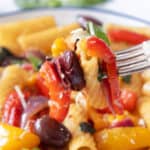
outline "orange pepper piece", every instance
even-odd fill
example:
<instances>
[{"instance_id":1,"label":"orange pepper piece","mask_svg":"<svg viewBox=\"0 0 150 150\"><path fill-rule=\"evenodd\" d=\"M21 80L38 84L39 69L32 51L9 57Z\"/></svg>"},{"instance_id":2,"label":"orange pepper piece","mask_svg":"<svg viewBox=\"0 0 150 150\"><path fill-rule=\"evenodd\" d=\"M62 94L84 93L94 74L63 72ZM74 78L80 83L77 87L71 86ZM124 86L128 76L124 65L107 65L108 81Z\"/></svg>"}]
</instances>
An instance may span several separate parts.
<instances>
[{"instance_id":1,"label":"orange pepper piece","mask_svg":"<svg viewBox=\"0 0 150 150\"><path fill-rule=\"evenodd\" d=\"M12 126L6 124L0 123L0 150L21 150L23 148L33 148L39 145L40 141L39 137L36 135L28 131L23 130L23 129Z\"/></svg>"},{"instance_id":2,"label":"orange pepper piece","mask_svg":"<svg viewBox=\"0 0 150 150\"><path fill-rule=\"evenodd\" d=\"M97 142L99 150L131 150L143 148L148 147L150 146L150 141L149 143L150 135L150 130L146 128L138 127L118 127L120 128L106 129L104 130L97 133L96 132L95 138Z\"/></svg>"}]
</instances>

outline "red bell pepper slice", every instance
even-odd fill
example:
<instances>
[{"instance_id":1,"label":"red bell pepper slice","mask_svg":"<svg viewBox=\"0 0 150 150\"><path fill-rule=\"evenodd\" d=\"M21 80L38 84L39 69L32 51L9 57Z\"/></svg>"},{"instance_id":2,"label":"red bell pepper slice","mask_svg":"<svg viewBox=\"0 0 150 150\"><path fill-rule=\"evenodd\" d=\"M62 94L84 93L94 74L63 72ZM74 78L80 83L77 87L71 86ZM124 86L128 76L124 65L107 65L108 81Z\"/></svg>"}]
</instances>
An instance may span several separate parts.
<instances>
[{"instance_id":1,"label":"red bell pepper slice","mask_svg":"<svg viewBox=\"0 0 150 150\"><path fill-rule=\"evenodd\" d=\"M2 120L3 122L14 126L20 127L22 112L23 114L23 109L20 98L17 93L16 91L12 91L8 96L6 99L3 109ZM24 95L26 100L29 98L30 94L28 91L23 92Z\"/></svg>"},{"instance_id":2,"label":"red bell pepper slice","mask_svg":"<svg viewBox=\"0 0 150 150\"><path fill-rule=\"evenodd\" d=\"M135 45L138 44L139 44L145 41L150 39L148 36L144 35L131 31L129 31L125 29L112 29L108 30L108 35L112 41L119 42L124 42Z\"/></svg>"},{"instance_id":3,"label":"red bell pepper slice","mask_svg":"<svg viewBox=\"0 0 150 150\"><path fill-rule=\"evenodd\" d=\"M123 89L121 92L121 96L120 99L122 104L124 108L125 109L131 112L135 110L138 98L136 93L133 91L127 89Z\"/></svg>"},{"instance_id":4,"label":"red bell pepper slice","mask_svg":"<svg viewBox=\"0 0 150 150\"><path fill-rule=\"evenodd\" d=\"M116 60L114 55L110 49L104 41L96 37L93 36L87 39L87 51L90 56L95 56L99 58L103 63L102 62L103 71L105 71L107 75L107 78L102 80L103 87L104 89L104 93L105 93L109 108L113 113L118 112L116 113L121 113L123 112L123 108L121 104L120 103L120 89L119 85L117 69L116 64Z\"/></svg>"},{"instance_id":5,"label":"red bell pepper slice","mask_svg":"<svg viewBox=\"0 0 150 150\"><path fill-rule=\"evenodd\" d=\"M57 72L56 72L54 64L52 62L46 61L42 66L39 72L38 83L39 88L41 88L42 89L44 94L46 94L47 91L50 98L50 117L54 118L55 119L60 122L62 122L66 116L68 111L71 100L70 95L70 90L64 88L62 84L61 83L60 77L59 77Z\"/></svg>"}]
</instances>

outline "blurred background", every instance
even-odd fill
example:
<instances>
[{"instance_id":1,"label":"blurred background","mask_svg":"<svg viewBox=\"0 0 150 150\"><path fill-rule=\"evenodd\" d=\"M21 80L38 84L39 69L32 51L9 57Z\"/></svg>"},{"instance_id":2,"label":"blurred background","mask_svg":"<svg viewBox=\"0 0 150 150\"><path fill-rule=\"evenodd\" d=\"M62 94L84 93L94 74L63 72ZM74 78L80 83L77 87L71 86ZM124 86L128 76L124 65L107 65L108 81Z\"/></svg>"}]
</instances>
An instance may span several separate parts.
<instances>
[{"instance_id":1,"label":"blurred background","mask_svg":"<svg viewBox=\"0 0 150 150\"><path fill-rule=\"evenodd\" d=\"M0 15L5 13L14 11L22 9L27 9L41 7L58 7L67 6L84 7L92 7L105 8L110 10L119 12L135 16L150 21L150 0L1 0L0 7Z\"/></svg>"}]
</instances>

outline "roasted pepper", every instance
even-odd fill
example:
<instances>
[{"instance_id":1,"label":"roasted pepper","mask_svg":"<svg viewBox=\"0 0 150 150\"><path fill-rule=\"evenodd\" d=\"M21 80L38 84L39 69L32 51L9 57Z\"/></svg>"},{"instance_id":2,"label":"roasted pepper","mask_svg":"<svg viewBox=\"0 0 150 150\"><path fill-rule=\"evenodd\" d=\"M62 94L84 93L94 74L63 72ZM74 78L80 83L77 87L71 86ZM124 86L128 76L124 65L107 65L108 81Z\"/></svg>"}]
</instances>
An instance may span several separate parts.
<instances>
[{"instance_id":1,"label":"roasted pepper","mask_svg":"<svg viewBox=\"0 0 150 150\"><path fill-rule=\"evenodd\" d=\"M69 89L65 89L62 84L57 72L56 71L53 63L48 61L46 61L42 66L39 73L37 81L38 82L38 86L43 92L43 94L45 94L49 96L50 100L50 117L54 118L55 119L60 122L64 120L64 119L67 114L69 107L70 101L71 103L70 95L70 91Z\"/></svg>"},{"instance_id":2,"label":"roasted pepper","mask_svg":"<svg viewBox=\"0 0 150 150\"><path fill-rule=\"evenodd\" d=\"M21 150L23 148L33 148L39 145L40 141L39 137L34 134L27 131L25 131L19 128L11 126L6 124L0 123L0 149L3 150Z\"/></svg>"},{"instance_id":3,"label":"roasted pepper","mask_svg":"<svg viewBox=\"0 0 150 150\"><path fill-rule=\"evenodd\" d=\"M104 130L97 133L96 132L95 138L98 144L98 148L102 150L131 150L145 148L150 146L150 141L149 143L150 135L150 130L146 129L148 128L136 127L118 127L120 128L106 129Z\"/></svg>"},{"instance_id":4,"label":"roasted pepper","mask_svg":"<svg viewBox=\"0 0 150 150\"><path fill-rule=\"evenodd\" d=\"M108 31L108 35L112 41L119 42L125 42L131 44L139 44L145 41L150 39L150 38L145 35L140 34L135 32L124 29L112 29Z\"/></svg>"},{"instance_id":5,"label":"roasted pepper","mask_svg":"<svg viewBox=\"0 0 150 150\"><path fill-rule=\"evenodd\" d=\"M65 38L57 38L53 43L51 48L52 54L54 57L58 56L66 50L67 50L68 47L64 39Z\"/></svg>"},{"instance_id":6,"label":"roasted pepper","mask_svg":"<svg viewBox=\"0 0 150 150\"><path fill-rule=\"evenodd\" d=\"M98 57L101 61L102 63L103 71L105 71L107 76L106 78L102 80L102 82L104 89L105 94L108 102L109 108L111 111L115 113L116 112L121 113L123 112L123 108L121 104L120 103L120 94L119 81L117 71L115 56L114 55L110 49L107 45L103 40L98 38L94 36L93 36L87 39L87 51L90 56L94 56Z\"/></svg>"},{"instance_id":7,"label":"roasted pepper","mask_svg":"<svg viewBox=\"0 0 150 150\"><path fill-rule=\"evenodd\" d=\"M125 110L132 111L134 111L135 110L138 98L136 93L133 91L127 89L123 89L121 92L120 100Z\"/></svg>"}]
</instances>

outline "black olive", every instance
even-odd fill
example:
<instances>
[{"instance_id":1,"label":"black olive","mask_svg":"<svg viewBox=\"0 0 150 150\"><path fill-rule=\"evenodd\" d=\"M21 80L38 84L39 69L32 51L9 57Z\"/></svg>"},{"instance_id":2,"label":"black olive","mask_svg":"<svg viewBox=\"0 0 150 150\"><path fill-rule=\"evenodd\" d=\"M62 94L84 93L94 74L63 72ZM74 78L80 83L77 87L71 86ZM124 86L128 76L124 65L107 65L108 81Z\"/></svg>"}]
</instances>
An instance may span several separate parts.
<instances>
[{"instance_id":1,"label":"black olive","mask_svg":"<svg viewBox=\"0 0 150 150\"><path fill-rule=\"evenodd\" d=\"M128 76L123 76L122 79L123 82L129 84L131 83L131 80L132 76L130 75L126 75Z\"/></svg>"},{"instance_id":2,"label":"black olive","mask_svg":"<svg viewBox=\"0 0 150 150\"><path fill-rule=\"evenodd\" d=\"M59 147L64 147L68 143L71 138L71 134L65 126L53 119L46 115L45 115L40 118L36 120L34 127L35 133L39 136L42 143L43 144L50 146Z\"/></svg>"},{"instance_id":3,"label":"black olive","mask_svg":"<svg viewBox=\"0 0 150 150\"><path fill-rule=\"evenodd\" d=\"M62 56L59 57L55 59L54 63L56 64L56 67L59 75L62 80L62 82L65 88L69 88L73 90L80 90L85 87L85 82L83 70L81 66L78 58L75 52L73 51L67 50L69 51L65 51Z\"/></svg>"},{"instance_id":4,"label":"black olive","mask_svg":"<svg viewBox=\"0 0 150 150\"><path fill-rule=\"evenodd\" d=\"M0 63L4 61L4 59L8 56L12 56L11 52L6 48L4 47L0 47Z\"/></svg>"},{"instance_id":5,"label":"black olive","mask_svg":"<svg viewBox=\"0 0 150 150\"><path fill-rule=\"evenodd\" d=\"M95 133L95 130L92 124L88 122L81 122L80 124L80 128L82 132L88 133L92 134Z\"/></svg>"},{"instance_id":6,"label":"black olive","mask_svg":"<svg viewBox=\"0 0 150 150\"><path fill-rule=\"evenodd\" d=\"M91 16L82 15L78 15L77 17L77 21L83 29L86 29L87 28L87 24L88 22L92 22L97 25L102 26L102 22L95 18Z\"/></svg>"},{"instance_id":7,"label":"black olive","mask_svg":"<svg viewBox=\"0 0 150 150\"><path fill-rule=\"evenodd\" d=\"M68 148L64 147L54 147L42 144L39 146L40 150L66 150Z\"/></svg>"},{"instance_id":8,"label":"black olive","mask_svg":"<svg viewBox=\"0 0 150 150\"><path fill-rule=\"evenodd\" d=\"M24 61L26 60L21 57L16 56L10 52L10 50L4 47L0 47L0 66L4 66L3 67L13 64L20 64Z\"/></svg>"},{"instance_id":9,"label":"black olive","mask_svg":"<svg viewBox=\"0 0 150 150\"><path fill-rule=\"evenodd\" d=\"M12 56L7 56L0 64L3 68L4 67L12 64L21 64L25 61L21 58L19 58Z\"/></svg>"}]
</instances>

